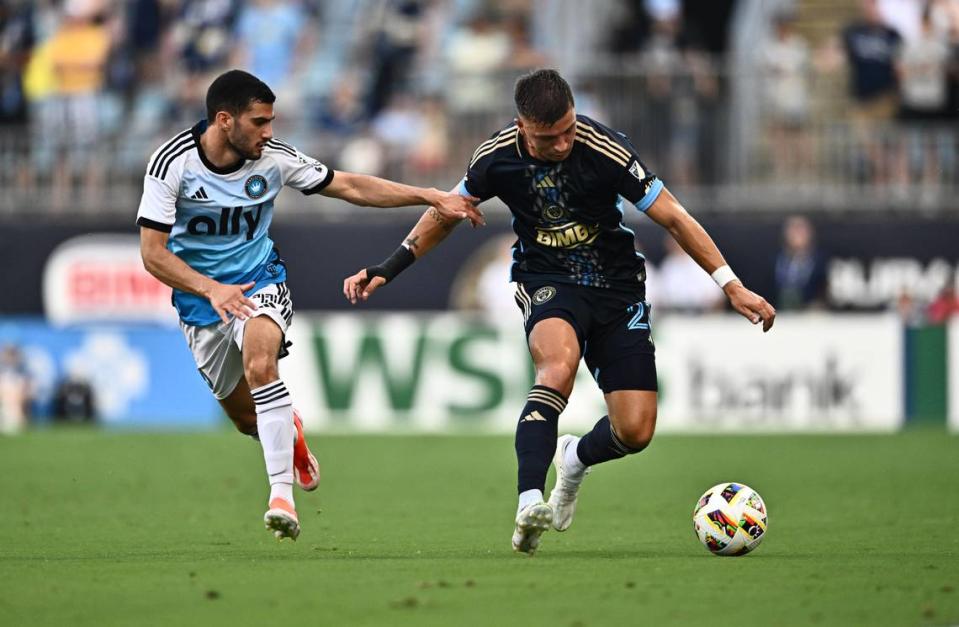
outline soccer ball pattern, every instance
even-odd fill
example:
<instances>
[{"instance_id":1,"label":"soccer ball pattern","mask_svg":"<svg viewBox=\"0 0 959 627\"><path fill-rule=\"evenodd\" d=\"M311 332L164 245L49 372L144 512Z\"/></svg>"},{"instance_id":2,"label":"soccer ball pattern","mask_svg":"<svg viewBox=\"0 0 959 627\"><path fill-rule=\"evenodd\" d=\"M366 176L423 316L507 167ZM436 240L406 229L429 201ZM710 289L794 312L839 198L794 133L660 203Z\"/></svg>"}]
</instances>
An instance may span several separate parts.
<instances>
[{"instance_id":1,"label":"soccer ball pattern","mask_svg":"<svg viewBox=\"0 0 959 627\"><path fill-rule=\"evenodd\" d=\"M761 542L767 529L768 515L764 501L756 491L743 484L737 483L721 483L707 490L696 504L693 513L694 530L701 543L714 554L725 556L737 556L746 554L755 549Z\"/></svg>"}]
</instances>

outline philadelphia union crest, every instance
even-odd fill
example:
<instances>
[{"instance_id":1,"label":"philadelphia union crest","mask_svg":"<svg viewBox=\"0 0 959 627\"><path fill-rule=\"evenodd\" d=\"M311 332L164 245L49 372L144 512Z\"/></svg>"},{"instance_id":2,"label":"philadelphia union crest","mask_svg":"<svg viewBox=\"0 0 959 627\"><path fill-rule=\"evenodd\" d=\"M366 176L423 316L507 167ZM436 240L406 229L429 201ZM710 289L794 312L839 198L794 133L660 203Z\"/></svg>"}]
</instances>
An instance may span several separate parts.
<instances>
[{"instance_id":1,"label":"philadelphia union crest","mask_svg":"<svg viewBox=\"0 0 959 627\"><path fill-rule=\"evenodd\" d=\"M246 181L244 186L244 190L247 196L252 199L258 199L266 193L268 189L268 184L265 178L258 174L256 174L249 177Z\"/></svg>"},{"instance_id":2,"label":"philadelphia union crest","mask_svg":"<svg viewBox=\"0 0 959 627\"><path fill-rule=\"evenodd\" d=\"M556 293L556 288L550 286L546 286L538 289L533 295L532 300L535 305L540 305L550 300Z\"/></svg>"}]
</instances>

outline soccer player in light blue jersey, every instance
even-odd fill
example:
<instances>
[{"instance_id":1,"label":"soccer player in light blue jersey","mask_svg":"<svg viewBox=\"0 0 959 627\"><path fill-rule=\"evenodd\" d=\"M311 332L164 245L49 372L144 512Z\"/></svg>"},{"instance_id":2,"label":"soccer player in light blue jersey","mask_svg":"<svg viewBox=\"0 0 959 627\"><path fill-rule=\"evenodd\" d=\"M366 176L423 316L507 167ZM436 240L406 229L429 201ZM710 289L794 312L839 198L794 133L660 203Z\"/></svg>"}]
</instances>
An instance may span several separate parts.
<instances>
[{"instance_id":1,"label":"soccer player in light blue jersey","mask_svg":"<svg viewBox=\"0 0 959 627\"><path fill-rule=\"evenodd\" d=\"M208 118L164 143L149 159L137 221L140 228L142 256L146 270L173 289L173 304L201 375L239 431L260 439L271 489L265 523L277 538L296 539L300 532L292 491L294 481L306 491L317 488L320 467L306 445L301 422L278 371L278 359L286 354L285 337L293 312L284 264L268 234L277 194L286 185L309 195L318 193L363 206L387 207L430 205L449 221L468 219L475 225L484 222L471 197L405 185L378 178L333 170L272 136L275 95L265 83L245 72L234 69L219 76L209 87L206 100Z\"/></svg>"}]
</instances>

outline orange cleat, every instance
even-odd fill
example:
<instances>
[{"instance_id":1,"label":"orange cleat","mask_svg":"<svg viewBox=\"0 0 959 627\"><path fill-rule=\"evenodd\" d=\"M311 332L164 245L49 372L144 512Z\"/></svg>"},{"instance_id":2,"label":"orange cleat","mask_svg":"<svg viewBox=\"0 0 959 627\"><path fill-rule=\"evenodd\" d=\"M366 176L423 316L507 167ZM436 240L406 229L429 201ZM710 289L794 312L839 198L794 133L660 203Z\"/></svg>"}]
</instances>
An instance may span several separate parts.
<instances>
[{"instance_id":1,"label":"orange cleat","mask_svg":"<svg viewBox=\"0 0 959 627\"><path fill-rule=\"evenodd\" d=\"M275 537L279 540L289 538L295 541L300 533L300 526L298 522L298 517L292 504L282 498L273 498L269 504L269 508L264 517L264 522L267 529L272 531Z\"/></svg>"},{"instance_id":2,"label":"orange cleat","mask_svg":"<svg viewBox=\"0 0 959 627\"><path fill-rule=\"evenodd\" d=\"M297 485L305 491L312 491L317 488L320 478L320 472L319 465L314 455L310 452L305 439L302 423L298 412L294 409L293 415L296 432L296 439L294 443L294 475Z\"/></svg>"}]
</instances>

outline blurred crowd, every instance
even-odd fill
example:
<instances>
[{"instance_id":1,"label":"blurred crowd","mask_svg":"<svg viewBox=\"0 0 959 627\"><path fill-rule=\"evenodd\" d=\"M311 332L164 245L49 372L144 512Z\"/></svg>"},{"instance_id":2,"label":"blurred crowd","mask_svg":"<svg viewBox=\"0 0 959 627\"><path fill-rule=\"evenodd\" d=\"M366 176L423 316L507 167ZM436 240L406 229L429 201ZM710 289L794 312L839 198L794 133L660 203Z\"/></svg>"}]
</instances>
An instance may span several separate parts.
<instances>
[{"instance_id":1,"label":"blurred crowd","mask_svg":"<svg viewBox=\"0 0 959 627\"><path fill-rule=\"evenodd\" d=\"M478 143L509 118L512 80L526 69L559 64L572 80L584 75L590 54L641 52L647 64L669 74L688 62L679 49L721 55L733 0L716 1L719 12L676 0L649 1L445 0L41 0L34 2L0 0L1 124L9 128L0 147L17 173L17 186L28 190L49 182L55 207L75 202L74 186L81 187L91 203L104 192L104 170L142 162L145 152L166 135L203 117L202 97L211 78L228 67L244 67L267 82L279 96L281 132L308 150L321 145L323 158L347 169L388 175L399 166L408 174L444 172L452 157L459 168L470 143ZM677 170L685 180L696 153L696 129L690 127L688 106L681 123L687 139L675 147ZM576 84L582 112L602 113L586 78ZM660 112L668 113L670 95L659 78ZM704 72L697 72L697 92L715 92ZM697 67L709 67L702 54L688 59Z\"/></svg>"},{"instance_id":2,"label":"blurred crowd","mask_svg":"<svg viewBox=\"0 0 959 627\"><path fill-rule=\"evenodd\" d=\"M858 0L856 13L816 50L797 30L797 14L785 11L775 16L773 34L762 51L766 111L769 123L772 166L779 177L792 173L809 174L815 148L809 129L814 112L811 95L817 90L816 76L828 76L844 69L847 77L846 119L850 122L854 142L860 149L848 155L852 162L848 166L855 180L874 183L936 183L953 179L956 163L955 123L959 117L959 3L955 0Z\"/></svg>"},{"instance_id":3,"label":"blurred crowd","mask_svg":"<svg viewBox=\"0 0 959 627\"><path fill-rule=\"evenodd\" d=\"M574 85L580 112L595 115L635 137L649 165L675 187L720 184L730 177L730 106L734 73L748 69L730 48L737 17L766 4L733 0L197 0L0 0L0 149L6 188L26 192L41 190L43 205L102 207L105 191L124 183L133 188L147 155L163 138L203 117L203 94L212 77L231 66L245 68L267 81L278 95L279 133L336 167L446 185L461 167L466 153L511 116L511 84L522 71L547 65L559 67ZM761 126L747 128L746 150L756 153L750 170L778 181L824 178L824 166L866 183L954 183L958 157L952 124L959 109L959 0L863 0L837 4L829 38L811 42L810 18L802 18L803 0L779 0L746 46L761 102ZM830 94L825 77L844 73L848 74L848 94ZM829 142L848 135L855 148L828 155ZM848 133L835 133L829 124L848 126Z\"/></svg>"}]
</instances>

